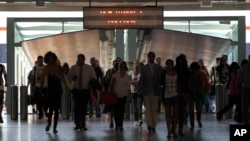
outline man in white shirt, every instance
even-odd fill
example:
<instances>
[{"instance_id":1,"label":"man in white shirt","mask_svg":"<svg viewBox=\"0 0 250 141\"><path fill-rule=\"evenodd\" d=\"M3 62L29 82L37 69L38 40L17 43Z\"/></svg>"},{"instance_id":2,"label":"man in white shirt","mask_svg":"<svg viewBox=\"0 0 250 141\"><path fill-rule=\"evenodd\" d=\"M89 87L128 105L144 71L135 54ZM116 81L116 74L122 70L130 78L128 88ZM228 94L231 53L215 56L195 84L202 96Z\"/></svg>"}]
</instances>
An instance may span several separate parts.
<instances>
[{"instance_id":1,"label":"man in white shirt","mask_svg":"<svg viewBox=\"0 0 250 141\"><path fill-rule=\"evenodd\" d=\"M89 83L92 79L96 79L96 74L94 70L94 68L87 64L85 64L85 57L83 54L79 54L77 57L77 64L72 66L69 71L68 75L69 79L73 81L72 91L73 95L74 103L74 117L76 128L75 126L74 130L87 130L85 120L87 110L87 106L90 99L90 87Z\"/></svg>"}]
</instances>

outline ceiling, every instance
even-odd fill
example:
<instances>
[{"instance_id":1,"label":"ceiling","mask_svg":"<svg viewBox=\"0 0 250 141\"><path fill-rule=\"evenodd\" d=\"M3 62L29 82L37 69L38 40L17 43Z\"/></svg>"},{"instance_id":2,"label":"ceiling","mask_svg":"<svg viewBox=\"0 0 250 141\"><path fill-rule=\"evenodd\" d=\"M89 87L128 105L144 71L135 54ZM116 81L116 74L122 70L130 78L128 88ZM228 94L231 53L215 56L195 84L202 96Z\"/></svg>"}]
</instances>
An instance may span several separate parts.
<instances>
[{"instance_id":1,"label":"ceiling","mask_svg":"<svg viewBox=\"0 0 250 141\"><path fill-rule=\"evenodd\" d=\"M64 63L66 58L71 66L75 61L75 57L80 51L89 52L80 48L85 45L87 45L83 42L87 42L89 38L91 39L94 37L99 37L98 35L91 37L86 34L89 32L83 32L83 23L78 21L66 21L62 22L16 22L15 25L18 32L25 44L23 44L24 49L32 64L36 58L36 56L45 54L49 50L56 51L58 55ZM186 33L188 34L184 34L176 35L180 32L177 32L172 33L171 31L164 32L164 38L169 39L168 34L175 37L185 35L189 35L188 33L195 33L205 36L203 35L214 36L221 38L229 39L232 35L233 30L237 27L237 21L231 21L230 24L221 24L220 21L190 21L192 22L184 21L164 21L164 28L175 31L181 31L182 33ZM210 67L213 63L213 58L218 56L218 53L222 53L226 50L220 51L216 48L214 49L209 46L202 44L198 44L192 47L193 50L189 51L183 48L178 48L172 49L163 54L165 48L153 48L155 52L157 52L162 55L162 58L170 57L174 58L179 52L176 52L176 50L182 51L182 53L187 53L192 62L196 58L202 58L206 64ZM194 56L194 48L202 47L207 47L207 49L202 50L198 51L201 53L196 52L196 56ZM76 37L82 37L87 40L79 40L75 41ZM178 41L175 42L171 40L173 45L178 45ZM201 40L195 37L194 37L194 40ZM93 45L94 42L88 45L98 46L97 45ZM191 38L186 38L187 36L183 39L186 39L191 40ZM83 34L78 36L75 36L75 34ZM86 54L93 54L98 52L88 53ZM89 58L92 56L87 56L85 57ZM61 41L68 41L66 42L59 42ZM161 43L158 40L157 43ZM161 44L167 44L166 42ZM67 58L63 57L67 55ZM77 44L73 46L72 44ZM185 41L181 39L179 40ZM205 52L208 51L209 53Z\"/></svg>"},{"instance_id":2,"label":"ceiling","mask_svg":"<svg viewBox=\"0 0 250 141\"><path fill-rule=\"evenodd\" d=\"M34 64L35 61L38 55L45 55L46 52L51 51L55 52L57 54L58 58L62 64L66 62L71 66L75 64L77 60L77 55L80 53L85 53L86 63L89 63L90 57L94 57L100 61L100 57L99 36L99 31L97 30L88 30L83 31L79 31L70 33L59 34L42 38L35 39L22 42L22 47L24 51L29 58L29 61Z\"/></svg>"},{"instance_id":3,"label":"ceiling","mask_svg":"<svg viewBox=\"0 0 250 141\"><path fill-rule=\"evenodd\" d=\"M150 50L156 53L157 57L161 57L163 61L162 65L166 64L164 60L171 59L175 60L176 57L181 54L181 53L186 55L188 63L190 63L202 59L207 67L207 68L211 68L214 63L216 57L220 56L227 50L231 47L231 40L219 38L192 33L174 31L168 30L163 30L155 29L151 31L151 36L152 36L150 41L146 43L144 52L141 54L140 59L144 61L147 57L146 53L147 54Z\"/></svg>"},{"instance_id":4,"label":"ceiling","mask_svg":"<svg viewBox=\"0 0 250 141\"><path fill-rule=\"evenodd\" d=\"M37 4L35 0L1 0L0 5L0 11L81 11L83 7L90 7L88 6L97 7L102 7L106 6L110 7L125 6L160 6L164 7L164 11L169 10L173 11L180 10L250 10L250 0L136 0L138 1L130 0L36 0L41 2ZM210 2L203 2L208 1Z\"/></svg>"},{"instance_id":5,"label":"ceiling","mask_svg":"<svg viewBox=\"0 0 250 141\"><path fill-rule=\"evenodd\" d=\"M94 6L92 7L99 6L151 6L155 6L155 5L164 7L164 11L191 10L189 11L200 10L250 10L250 3L247 1L234 1L232 0L228 1L218 0L212 2L212 6L202 6L200 0L179 0L178 2L174 2L177 0L160 0L156 1L148 0L143 0L143 2L135 2L132 0L128 0L124 1L120 0L92 0L91 4L88 0L54 0L46 1L44 7L36 6L36 2L29 0L13 0L12 2L4 3L5 2L0 3L0 11L82 11L83 7ZM44 21L30 22L16 22L15 25L19 35L23 40L27 41L35 39L44 38L54 35L58 35L62 33L69 33L83 30L83 23L80 21L65 21L61 22L53 21L48 22ZM164 21L164 28L167 29L185 32L197 33L203 35L214 36L222 38L230 38L232 35L232 31L237 27L237 23L233 21L228 24L221 24L220 21ZM71 58L71 62L74 63L75 58ZM29 47L26 45L26 52ZM209 64L211 64L211 60L209 60ZM33 54L40 54L37 52ZM62 53L61 56L65 56Z\"/></svg>"},{"instance_id":6,"label":"ceiling","mask_svg":"<svg viewBox=\"0 0 250 141\"><path fill-rule=\"evenodd\" d=\"M27 40L44 37L63 33L67 33L77 31L83 30L83 22L75 21L62 21L60 22L16 22L15 25L18 32L22 40ZM221 38L231 38L233 30L237 27L237 23L236 21L232 21L228 24L221 24L220 21L165 21L164 24L164 29L175 30L177 31L190 32L204 35L220 37Z\"/></svg>"}]
</instances>

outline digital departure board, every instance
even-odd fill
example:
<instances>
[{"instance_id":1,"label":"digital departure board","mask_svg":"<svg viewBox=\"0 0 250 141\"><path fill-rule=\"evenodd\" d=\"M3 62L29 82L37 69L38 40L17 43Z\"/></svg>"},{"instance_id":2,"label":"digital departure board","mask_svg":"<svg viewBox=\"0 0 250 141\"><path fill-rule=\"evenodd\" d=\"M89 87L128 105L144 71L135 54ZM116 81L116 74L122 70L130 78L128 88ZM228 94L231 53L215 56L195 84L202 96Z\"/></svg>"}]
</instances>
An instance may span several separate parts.
<instances>
[{"instance_id":1,"label":"digital departure board","mask_svg":"<svg viewBox=\"0 0 250 141\"><path fill-rule=\"evenodd\" d=\"M163 8L161 7L120 7L116 8L110 7L91 7L87 8L84 8L83 16L84 29L134 29L138 29L153 28L162 29L163 27Z\"/></svg>"}]
</instances>

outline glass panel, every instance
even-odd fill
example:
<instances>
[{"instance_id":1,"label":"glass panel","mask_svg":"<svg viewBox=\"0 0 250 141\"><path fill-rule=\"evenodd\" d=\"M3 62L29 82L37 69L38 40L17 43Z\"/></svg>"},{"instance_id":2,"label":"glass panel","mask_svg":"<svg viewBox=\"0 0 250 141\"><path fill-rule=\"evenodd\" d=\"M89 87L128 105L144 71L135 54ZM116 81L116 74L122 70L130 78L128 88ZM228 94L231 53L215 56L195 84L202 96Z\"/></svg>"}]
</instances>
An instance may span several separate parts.
<instances>
[{"instance_id":1,"label":"glass panel","mask_svg":"<svg viewBox=\"0 0 250 141\"><path fill-rule=\"evenodd\" d=\"M166 21L164 23L164 29L179 31L186 32L195 33L203 35L211 36L216 37L228 39L232 39L232 34L233 32L236 28L238 24L238 22L236 21ZM235 37L234 39L236 39Z\"/></svg>"},{"instance_id":2,"label":"glass panel","mask_svg":"<svg viewBox=\"0 0 250 141\"><path fill-rule=\"evenodd\" d=\"M53 35L58 34L71 32L83 30L83 23L81 22L16 22L15 24L20 36L21 40L27 40L44 37Z\"/></svg>"}]
</instances>

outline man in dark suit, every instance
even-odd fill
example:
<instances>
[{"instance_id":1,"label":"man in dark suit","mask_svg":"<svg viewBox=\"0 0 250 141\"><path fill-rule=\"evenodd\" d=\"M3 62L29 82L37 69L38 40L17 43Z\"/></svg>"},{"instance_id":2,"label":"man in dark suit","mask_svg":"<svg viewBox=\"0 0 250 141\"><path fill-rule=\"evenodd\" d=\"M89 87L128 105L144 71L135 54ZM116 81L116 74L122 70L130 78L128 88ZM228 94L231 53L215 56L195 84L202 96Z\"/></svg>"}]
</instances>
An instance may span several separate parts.
<instances>
[{"instance_id":1,"label":"man in dark suit","mask_svg":"<svg viewBox=\"0 0 250 141\"><path fill-rule=\"evenodd\" d=\"M157 123L157 114L159 97L161 93L160 80L162 69L162 67L154 62L156 56L154 52L149 52L147 55L148 59L148 63L141 68L141 73L138 89L139 94L143 95L144 99L145 106L146 110L146 122L148 127L148 131L151 132L155 132L155 128Z\"/></svg>"}]
</instances>

